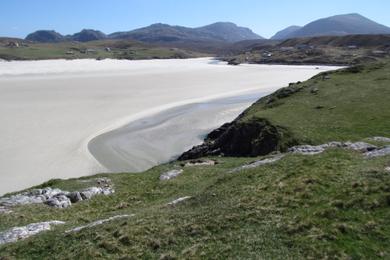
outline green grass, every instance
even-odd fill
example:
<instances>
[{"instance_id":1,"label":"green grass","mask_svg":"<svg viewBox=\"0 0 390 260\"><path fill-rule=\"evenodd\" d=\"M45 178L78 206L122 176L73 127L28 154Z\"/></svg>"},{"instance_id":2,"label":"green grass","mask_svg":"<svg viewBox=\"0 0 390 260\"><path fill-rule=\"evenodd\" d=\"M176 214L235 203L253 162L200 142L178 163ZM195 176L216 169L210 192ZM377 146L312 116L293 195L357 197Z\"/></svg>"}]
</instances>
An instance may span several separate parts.
<instances>
[{"instance_id":1,"label":"green grass","mask_svg":"<svg viewBox=\"0 0 390 260\"><path fill-rule=\"evenodd\" d=\"M224 258L268 258L337 257L372 258L381 255L390 257L388 245L390 238L390 175L383 170L390 158L367 160L357 153L336 149L317 156L289 155L277 163L233 174L228 171L253 159L243 158L217 158L221 162L216 166L186 168L184 174L172 181L162 182L157 179L161 173L173 167L173 164L160 166L142 174L118 174L108 175L115 182L117 194L107 197L96 197L90 201L77 204L66 210L53 209L40 205L17 208L13 214L0 216L0 231L13 226L54 219L67 221L65 226L26 240L0 247L0 255L21 258L49 259L53 257L63 259L101 257L105 258L131 256L135 258L156 258L168 254L181 258ZM137 214L127 220L120 220L74 234L67 235L63 233L65 229L117 214ZM194 196L190 200L174 208L165 206L167 202L182 196ZM69 187L77 180L68 180L54 185L58 187Z\"/></svg>"},{"instance_id":2,"label":"green grass","mask_svg":"<svg viewBox=\"0 0 390 260\"><path fill-rule=\"evenodd\" d=\"M287 127L299 141L307 143L319 144L335 140L344 141L357 141L368 137L389 135L390 123L390 62L373 64L365 67L359 74L347 71L341 71L330 74L330 79L323 81L321 75L299 85L303 89L290 97L279 99L269 105L266 98L256 103L247 111L243 120L247 120L253 117L264 118L268 119L274 124ZM311 93L313 89L317 89L316 94Z\"/></svg>"},{"instance_id":3,"label":"green grass","mask_svg":"<svg viewBox=\"0 0 390 260\"><path fill-rule=\"evenodd\" d=\"M189 58L205 56L195 52L181 50L176 48L156 47L130 41L116 40L107 40L105 41L96 41L85 43L70 42L52 43L30 43L25 46L21 46L18 48L11 48L6 46L6 44L0 45L0 58L8 60L30 60L53 59L103 59L107 58L118 59L156 59L179 58ZM84 53L82 52L87 49L92 49L97 52ZM105 50L106 47L110 47L111 51L109 52ZM67 54L69 51L74 53L70 54Z\"/></svg>"},{"instance_id":4,"label":"green grass","mask_svg":"<svg viewBox=\"0 0 390 260\"><path fill-rule=\"evenodd\" d=\"M16 243L0 246L0 255L7 259L97 259L101 258L118 259L302 259L363 259L390 258L390 175L384 168L390 165L390 156L368 160L360 153L339 149L331 149L321 154L310 156L290 154L276 163L229 174L232 169L254 160L254 158L213 158L220 162L216 166L187 167L178 178L163 182L158 179L161 173L179 166L179 161L159 166L140 174L127 173L103 175L112 179L117 192L110 196L98 196L89 201L80 202L65 210L50 208L44 205L23 206L14 209L14 213L0 216L0 231L13 227L41 221L58 220L66 221L65 225ZM377 135L389 136L389 80L390 64L366 66L360 73L335 72L328 81L317 77L301 84L304 88L299 92L268 104L264 99L250 108L241 121L254 117L266 118L289 129L297 138L313 143L320 143L333 140L356 140ZM136 214L132 218L119 220L72 234L65 234L64 230L118 214ZM54 180L42 185L74 190L92 185L94 177L89 177L91 184L75 180ZM194 197L175 207L165 206L169 202L183 196ZM319 89L317 95L310 93L313 86ZM315 109L319 104L325 108Z\"/></svg>"}]
</instances>

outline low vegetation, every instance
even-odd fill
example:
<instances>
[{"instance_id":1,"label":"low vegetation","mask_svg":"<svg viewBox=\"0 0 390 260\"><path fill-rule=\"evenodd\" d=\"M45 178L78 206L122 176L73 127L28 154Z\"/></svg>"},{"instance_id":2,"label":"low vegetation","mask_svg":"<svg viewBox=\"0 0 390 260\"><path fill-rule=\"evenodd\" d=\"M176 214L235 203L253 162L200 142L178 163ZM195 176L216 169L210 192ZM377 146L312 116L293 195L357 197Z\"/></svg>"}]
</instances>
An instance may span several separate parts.
<instances>
[{"instance_id":1,"label":"low vegetation","mask_svg":"<svg viewBox=\"0 0 390 260\"><path fill-rule=\"evenodd\" d=\"M144 44L138 42L126 40L107 40L87 42L88 43L74 42L44 43L34 43L25 41L21 42L15 41L0 41L0 59L9 60L30 60L53 59L104 59L108 58L115 59L132 59L136 60L141 59L156 59L179 58L191 58L204 56L203 54L195 52L182 50L177 48L161 47ZM13 45L17 43L17 47Z\"/></svg>"},{"instance_id":2,"label":"low vegetation","mask_svg":"<svg viewBox=\"0 0 390 260\"><path fill-rule=\"evenodd\" d=\"M368 159L358 152L337 148L332 148L320 154L310 155L288 154L279 161L254 168L231 172L239 166L252 162L255 158L237 157L210 157L219 163L212 165L183 167L179 161L156 167L141 174L126 173L105 175L98 175L109 177L115 185L116 193L110 196L99 196L73 205L67 209L53 209L44 205L22 206L15 208L13 213L0 215L0 231L16 226L23 226L30 223L52 220L61 220L67 223L55 229L16 243L0 246L0 255L5 259L88 259L103 258L136 259L230 258L301 259L335 258L358 259L390 258L390 187L390 156ZM390 76L390 62L385 62L350 68L331 73L319 75L305 82L296 83L257 102L240 117L241 122L258 118L267 119L270 123L284 127L301 143L319 144L330 141L362 140L374 136L389 136L390 122ZM75 180L54 180L43 185L69 190L76 190L89 185L85 180L92 180L98 176ZM120 219L74 233L64 233L68 229L104 218L125 214L136 214L128 219ZM163 172L184 167L184 172L175 179L162 182L159 178ZM192 197L174 206L166 206L170 201L187 196Z\"/></svg>"},{"instance_id":3,"label":"low vegetation","mask_svg":"<svg viewBox=\"0 0 390 260\"><path fill-rule=\"evenodd\" d=\"M346 36L327 36L289 39L281 42L273 41L264 42L260 41L256 42L255 41L239 44L223 55L224 59L232 64L247 63L278 64L324 64L353 65L376 61L390 57L390 35L348 35Z\"/></svg>"}]
</instances>

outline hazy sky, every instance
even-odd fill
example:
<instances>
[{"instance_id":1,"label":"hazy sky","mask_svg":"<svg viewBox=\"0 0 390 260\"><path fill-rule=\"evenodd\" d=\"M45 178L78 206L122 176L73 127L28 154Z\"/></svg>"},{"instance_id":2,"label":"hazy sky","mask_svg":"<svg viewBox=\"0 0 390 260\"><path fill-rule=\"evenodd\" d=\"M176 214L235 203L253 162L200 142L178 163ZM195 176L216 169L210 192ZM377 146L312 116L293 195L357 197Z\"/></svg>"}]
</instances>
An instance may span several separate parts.
<instances>
[{"instance_id":1,"label":"hazy sky","mask_svg":"<svg viewBox=\"0 0 390 260\"><path fill-rule=\"evenodd\" d=\"M313 20L337 14L350 13L359 13L380 23L390 26L390 0L324 0L320 1L312 0L0 0L0 36L24 37L29 33L39 29L53 29L63 34L69 34L77 32L84 28L98 29L106 33L111 33L117 31L125 31L159 22L192 27L200 26L219 21L230 21L250 28L257 33L265 37L270 37L277 31L291 25L303 25Z\"/></svg>"}]
</instances>

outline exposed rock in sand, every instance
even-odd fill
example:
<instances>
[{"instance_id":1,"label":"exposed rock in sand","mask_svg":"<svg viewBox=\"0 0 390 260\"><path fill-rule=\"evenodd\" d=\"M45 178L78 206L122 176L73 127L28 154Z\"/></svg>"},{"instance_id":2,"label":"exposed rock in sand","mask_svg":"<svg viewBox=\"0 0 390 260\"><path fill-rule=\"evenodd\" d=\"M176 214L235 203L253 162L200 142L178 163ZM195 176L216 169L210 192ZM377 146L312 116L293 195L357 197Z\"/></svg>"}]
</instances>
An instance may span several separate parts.
<instances>
[{"instance_id":1,"label":"exposed rock in sand","mask_svg":"<svg viewBox=\"0 0 390 260\"><path fill-rule=\"evenodd\" d=\"M80 226L66 231L66 233L77 232L87 228L91 228L96 226L104 224L104 223L119 219L128 218L136 215L132 214L130 215L119 215L115 216L105 219L95 221L86 225Z\"/></svg>"},{"instance_id":2,"label":"exposed rock in sand","mask_svg":"<svg viewBox=\"0 0 390 260\"><path fill-rule=\"evenodd\" d=\"M182 202L191 198L193 197L189 196L186 196L184 197L179 198L175 200L174 200L167 204L169 206L174 206Z\"/></svg>"},{"instance_id":3,"label":"exposed rock in sand","mask_svg":"<svg viewBox=\"0 0 390 260\"><path fill-rule=\"evenodd\" d=\"M181 169L176 169L163 173L160 177L160 179L161 181L168 180L178 177L179 175L183 173L183 170Z\"/></svg>"},{"instance_id":4,"label":"exposed rock in sand","mask_svg":"<svg viewBox=\"0 0 390 260\"><path fill-rule=\"evenodd\" d=\"M3 244L15 242L29 237L35 235L44 231L50 230L52 225L58 225L65 224L65 222L59 221L50 221L46 222L43 222L30 224L26 226L20 227L15 227L8 230L0 233L0 245Z\"/></svg>"},{"instance_id":5,"label":"exposed rock in sand","mask_svg":"<svg viewBox=\"0 0 390 260\"><path fill-rule=\"evenodd\" d=\"M253 162L249 164L238 167L230 171L230 173L232 173L237 172L242 170L255 168L260 166L273 163L280 160L281 159L285 156L284 154L280 154L269 158L263 159Z\"/></svg>"}]
</instances>

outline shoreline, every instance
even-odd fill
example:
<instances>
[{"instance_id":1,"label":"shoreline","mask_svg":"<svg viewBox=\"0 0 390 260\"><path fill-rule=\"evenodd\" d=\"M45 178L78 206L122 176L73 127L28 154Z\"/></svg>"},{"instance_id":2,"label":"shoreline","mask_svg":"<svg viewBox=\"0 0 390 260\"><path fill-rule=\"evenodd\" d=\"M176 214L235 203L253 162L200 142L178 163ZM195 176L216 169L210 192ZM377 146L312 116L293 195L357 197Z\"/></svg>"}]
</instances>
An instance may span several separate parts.
<instances>
[{"instance_id":1,"label":"shoreline","mask_svg":"<svg viewBox=\"0 0 390 260\"><path fill-rule=\"evenodd\" d=\"M213 97L207 97L200 99L174 103L166 107L135 115L130 121L118 127L109 127L110 130L106 130L90 139L87 144L88 152L101 164L111 172L141 172L158 165L162 163L166 163L174 159L187 149L202 142L205 135L213 129L226 122L234 119L258 99L270 93L256 89L252 89ZM173 135L172 131L178 134L181 132L187 133L189 136L177 138L181 140L175 140L175 148L171 152L169 148L170 142L165 142L161 147L153 146L151 141L146 142L156 149L165 147L163 154L153 155L165 158L155 163L143 165L133 158L137 155L128 156L135 150L140 151L144 148L136 142L129 145L125 145L126 141L129 142L136 135L140 138L146 135L155 135L154 139L168 138ZM168 131L163 127L169 124L173 125L180 119L181 125L176 124L175 128ZM216 114L213 120L204 116L204 112ZM195 121L201 121L203 122L191 125L190 129L186 129L187 123ZM150 158L143 157L139 160L154 160L153 156L149 154ZM143 151L144 154L148 155L148 151ZM121 149L121 153L115 152ZM207 107L206 111L202 111Z\"/></svg>"},{"instance_id":2,"label":"shoreline","mask_svg":"<svg viewBox=\"0 0 390 260\"><path fill-rule=\"evenodd\" d=\"M246 91L255 90L271 92L293 82L306 79L322 71L337 69L327 66L317 70L310 66L296 66L244 65L236 67L208 58L182 60L124 61L124 63L111 60L116 65L107 71L104 61L88 60L89 67L73 68L70 73L54 74L49 72L64 69L63 64L81 64L74 61L49 61L50 66L36 67L40 62L29 62L37 71L35 76L29 76L17 66L14 68L19 75L14 77L0 76L0 101L0 115L5 119L3 128L0 132L2 137L0 153L1 186L0 193L5 193L37 185L53 178L66 179L92 175L104 172L106 167L101 166L89 152L87 143L95 137L133 121L177 106L237 95ZM119 70L118 64L124 64L125 73ZM101 65L98 70L88 70ZM82 70L81 74L73 71Z\"/></svg>"}]
</instances>

